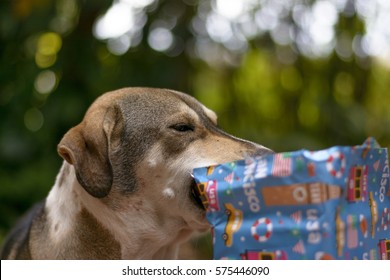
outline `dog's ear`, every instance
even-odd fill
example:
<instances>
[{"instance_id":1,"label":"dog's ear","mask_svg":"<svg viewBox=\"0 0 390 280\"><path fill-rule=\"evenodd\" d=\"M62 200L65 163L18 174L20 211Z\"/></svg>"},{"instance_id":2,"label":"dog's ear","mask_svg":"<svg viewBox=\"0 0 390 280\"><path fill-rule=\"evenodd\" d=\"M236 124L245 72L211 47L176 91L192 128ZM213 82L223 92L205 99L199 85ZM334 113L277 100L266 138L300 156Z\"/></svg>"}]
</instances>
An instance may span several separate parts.
<instances>
[{"instance_id":1,"label":"dog's ear","mask_svg":"<svg viewBox=\"0 0 390 280\"><path fill-rule=\"evenodd\" d=\"M81 123L68 131L58 145L58 152L68 163L73 165L75 169L77 178L79 182L90 195L99 198L105 197L110 192L113 181L113 172L109 154L112 146L117 147L120 140L120 134L123 128L123 122L119 108L115 106L104 110L96 110L89 113L89 117L84 119Z\"/></svg>"}]
</instances>

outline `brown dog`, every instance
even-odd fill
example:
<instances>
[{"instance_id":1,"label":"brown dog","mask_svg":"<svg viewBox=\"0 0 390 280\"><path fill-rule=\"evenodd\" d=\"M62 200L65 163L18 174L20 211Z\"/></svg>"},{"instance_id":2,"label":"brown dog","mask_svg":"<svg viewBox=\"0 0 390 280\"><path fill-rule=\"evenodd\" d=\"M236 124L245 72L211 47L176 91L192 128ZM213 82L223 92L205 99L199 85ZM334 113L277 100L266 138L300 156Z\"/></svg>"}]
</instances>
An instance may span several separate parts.
<instances>
[{"instance_id":1,"label":"brown dog","mask_svg":"<svg viewBox=\"0 0 390 280\"><path fill-rule=\"evenodd\" d=\"M1 259L172 259L177 257L179 245L195 232L206 231L209 227L205 219L205 213L192 196L193 181L190 174L193 168L237 160L247 156L261 155L271 152L267 148L229 135L218 128L216 115L193 98L182 93L170 90L143 88L126 88L104 94L92 104L81 123L67 132L58 146L58 152L65 160L56 181L46 200L35 207L11 232L4 245L1 255Z\"/></svg>"}]
</instances>

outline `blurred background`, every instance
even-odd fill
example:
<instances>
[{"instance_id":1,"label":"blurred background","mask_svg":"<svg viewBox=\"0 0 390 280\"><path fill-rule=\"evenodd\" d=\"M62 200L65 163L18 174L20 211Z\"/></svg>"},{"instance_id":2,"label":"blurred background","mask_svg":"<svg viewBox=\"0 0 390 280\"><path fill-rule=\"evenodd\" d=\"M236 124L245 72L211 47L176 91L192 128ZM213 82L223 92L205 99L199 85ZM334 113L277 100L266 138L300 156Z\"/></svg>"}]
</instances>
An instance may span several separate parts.
<instances>
[{"instance_id":1,"label":"blurred background","mask_svg":"<svg viewBox=\"0 0 390 280\"><path fill-rule=\"evenodd\" d=\"M218 113L220 126L230 133L260 143L277 151L286 151L304 148L319 149L334 145L353 145L362 143L367 136L374 136L384 148L390 146L390 0L113 0L2 0L0 4L0 243L13 223L27 208L47 195L62 162L56 151L56 145L67 130L81 121L84 112L95 98L106 91L129 86L143 86L169 88L189 93Z\"/></svg>"}]
</instances>

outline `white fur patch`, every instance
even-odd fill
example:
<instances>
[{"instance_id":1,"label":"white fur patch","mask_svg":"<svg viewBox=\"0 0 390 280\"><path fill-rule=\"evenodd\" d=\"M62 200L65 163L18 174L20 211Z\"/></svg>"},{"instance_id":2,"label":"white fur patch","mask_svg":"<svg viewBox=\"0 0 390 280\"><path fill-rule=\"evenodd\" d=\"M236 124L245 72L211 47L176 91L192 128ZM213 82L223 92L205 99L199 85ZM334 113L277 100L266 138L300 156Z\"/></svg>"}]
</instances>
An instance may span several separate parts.
<instances>
[{"instance_id":1,"label":"white fur patch","mask_svg":"<svg viewBox=\"0 0 390 280\"><path fill-rule=\"evenodd\" d=\"M48 220L50 227L50 237L53 242L58 242L67 237L68 233L72 231L74 227L75 216L81 209L81 205L75 197L75 193L73 191L73 184L77 181L74 168L64 161L61 169L56 179L56 181L47 198L46 203L46 208L48 215Z\"/></svg>"},{"instance_id":2,"label":"white fur patch","mask_svg":"<svg viewBox=\"0 0 390 280\"><path fill-rule=\"evenodd\" d=\"M162 192L164 197L169 198L167 199L171 199L175 198L175 191L170 187L165 188Z\"/></svg>"}]
</instances>

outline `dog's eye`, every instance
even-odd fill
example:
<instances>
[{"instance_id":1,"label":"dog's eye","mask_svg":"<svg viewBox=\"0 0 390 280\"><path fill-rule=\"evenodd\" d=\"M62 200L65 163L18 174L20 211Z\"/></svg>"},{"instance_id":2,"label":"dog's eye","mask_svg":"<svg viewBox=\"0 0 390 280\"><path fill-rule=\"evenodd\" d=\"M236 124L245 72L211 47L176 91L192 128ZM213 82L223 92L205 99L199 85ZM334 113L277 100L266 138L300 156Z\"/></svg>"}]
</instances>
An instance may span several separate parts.
<instances>
[{"instance_id":1,"label":"dog's eye","mask_svg":"<svg viewBox=\"0 0 390 280\"><path fill-rule=\"evenodd\" d=\"M176 124L171 126L170 127L170 128L175 130L179 132L183 132L194 131L194 126L187 124Z\"/></svg>"}]
</instances>

